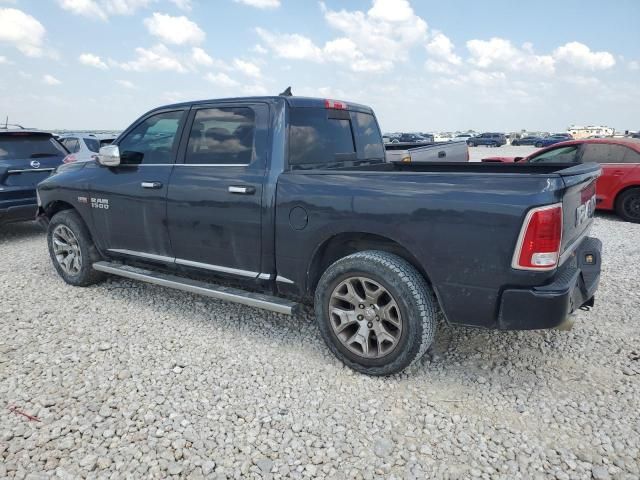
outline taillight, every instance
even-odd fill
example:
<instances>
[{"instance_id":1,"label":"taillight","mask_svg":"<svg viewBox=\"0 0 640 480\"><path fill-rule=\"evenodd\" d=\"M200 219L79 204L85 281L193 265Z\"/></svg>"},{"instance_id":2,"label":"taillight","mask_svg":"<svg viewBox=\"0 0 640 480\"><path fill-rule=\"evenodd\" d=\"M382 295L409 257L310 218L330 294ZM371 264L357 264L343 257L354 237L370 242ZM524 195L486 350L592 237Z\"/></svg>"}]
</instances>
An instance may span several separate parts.
<instances>
[{"instance_id":1,"label":"taillight","mask_svg":"<svg viewBox=\"0 0 640 480\"><path fill-rule=\"evenodd\" d=\"M338 109L342 110L346 109L346 104L342 102L334 100L326 99L325 102L325 108L330 109Z\"/></svg>"},{"instance_id":2,"label":"taillight","mask_svg":"<svg viewBox=\"0 0 640 480\"><path fill-rule=\"evenodd\" d=\"M63 163L66 164L75 162L77 159L75 155L73 154L68 154L70 155L65 156L63 160Z\"/></svg>"},{"instance_id":3,"label":"taillight","mask_svg":"<svg viewBox=\"0 0 640 480\"><path fill-rule=\"evenodd\" d=\"M559 259L562 238L563 220L562 203L535 208L528 212L518 239L512 263L512 268L528 270L550 270L557 267Z\"/></svg>"}]
</instances>

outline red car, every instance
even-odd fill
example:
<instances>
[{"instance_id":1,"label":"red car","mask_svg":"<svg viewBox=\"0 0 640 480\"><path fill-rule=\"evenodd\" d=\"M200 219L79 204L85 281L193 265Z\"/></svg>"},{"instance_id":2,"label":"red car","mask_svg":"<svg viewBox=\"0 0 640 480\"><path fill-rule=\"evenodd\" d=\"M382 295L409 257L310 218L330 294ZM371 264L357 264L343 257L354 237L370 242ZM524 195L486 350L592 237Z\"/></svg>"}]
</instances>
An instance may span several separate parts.
<instances>
[{"instance_id":1,"label":"red car","mask_svg":"<svg viewBox=\"0 0 640 480\"><path fill-rule=\"evenodd\" d=\"M640 139L628 138L602 138L598 139L572 140L560 143L537 151L526 157L493 157L482 159L483 162L563 163L580 163L595 162L601 164L602 170L602 176L597 180L596 191L597 208L603 210L613 210L626 221L640 223Z\"/></svg>"}]
</instances>

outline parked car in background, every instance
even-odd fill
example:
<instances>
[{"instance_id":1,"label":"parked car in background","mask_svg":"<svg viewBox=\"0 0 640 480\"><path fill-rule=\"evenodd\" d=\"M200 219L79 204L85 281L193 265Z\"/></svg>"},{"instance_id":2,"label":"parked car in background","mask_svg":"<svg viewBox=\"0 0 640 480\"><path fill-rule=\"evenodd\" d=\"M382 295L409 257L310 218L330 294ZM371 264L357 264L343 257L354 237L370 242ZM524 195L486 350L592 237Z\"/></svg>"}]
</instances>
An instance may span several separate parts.
<instances>
[{"instance_id":1,"label":"parked car in background","mask_svg":"<svg viewBox=\"0 0 640 480\"><path fill-rule=\"evenodd\" d=\"M392 143L432 143L431 139L426 138L421 135L412 133L404 133L392 139Z\"/></svg>"},{"instance_id":2,"label":"parked car in background","mask_svg":"<svg viewBox=\"0 0 640 480\"><path fill-rule=\"evenodd\" d=\"M169 105L146 113L100 153L98 162L71 162L38 186L41 222L48 226L47 242L53 267L67 284L84 287L102 280L107 273L287 314L295 314L300 302L314 305L317 325L330 350L350 368L372 375L393 375L419 360L433 342L440 310L449 323L508 330L546 329L566 324L572 311L593 304L600 276L601 241L588 236L593 220L592 198L583 193L593 189L601 169L596 165L561 166L547 165L420 164L385 163L383 143L374 113L368 106L323 99L276 96L210 100ZM214 284L222 279L230 280L245 290Z\"/></svg>"},{"instance_id":3,"label":"parked car in background","mask_svg":"<svg viewBox=\"0 0 640 480\"><path fill-rule=\"evenodd\" d=\"M474 135L470 134L458 134L451 140L454 141L465 141L465 142L474 137Z\"/></svg>"},{"instance_id":4,"label":"parked car in background","mask_svg":"<svg viewBox=\"0 0 640 480\"><path fill-rule=\"evenodd\" d=\"M434 162L469 162L469 151L466 142L462 141L456 142L445 142L425 144L423 143L391 143L385 144L386 156L386 161L393 163L411 163L416 164Z\"/></svg>"},{"instance_id":5,"label":"parked car in background","mask_svg":"<svg viewBox=\"0 0 640 480\"><path fill-rule=\"evenodd\" d=\"M515 146L536 145L541 139L541 137L535 136L526 136L519 138L515 138L511 141L511 145Z\"/></svg>"},{"instance_id":6,"label":"parked car in background","mask_svg":"<svg viewBox=\"0 0 640 480\"><path fill-rule=\"evenodd\" d=\"M541 148L553 145L558 143L567 141L568 140L567 136L561 135L563 136L550 135L552 136L544 137L539 139L534 143L534 147Z\"/></svg>"},{"instance_id":7,"label":"parked car in background","mask_svg":"<svg viewBox=\"0 0 640 480\"><path fill-rule=\"evenodd\" d=\"M599 163L602 168L602 174L596 183L596 208L603 210L613 210L623 219L631 222L640 223L640 139L618 138L574 140L557 144L534 153L524 158L520 157L492 157L481 160L485 162L494 162L509 163L516 162L525 164L536 163L576 164L592 162Z\"/></svg>"},{"instance_id":8,"label":"parked car in background","mask_svg":"<svg viewBox=\"0 0 640 480\"><path fill-rule=\"evenodd\" d=\"M45 179L61 164L68 152L49 132L19 128L0 128L0 224L19 221L34 220L37 208L36 185L41 181Z\"/></svg>"},{"instance_id":9,"label":"parked car in background","mask_svg":"<svg viewBox=\"0 0 640 480\"><path fill-rule=\"evenodd\" d=\"M506 144L507 142L505 135L501 133L483 133L479 135L468 140L467 141L468 146L472 147L479 146L486 146L499 147Z\"/></svg>"},{"instance_id":10,"label":"parked car in background","mask_svg":"<svg viewBox=\"0 0 640 480\"><path fill-rule=\"evenodd\" d=\"M95 159L101 147L111 144L117 136L113 134L74 133L66 133L61 135L57 138L71 154L63 162L68 163L76 161L86 161Z\"/></svg>"}]
</instances>

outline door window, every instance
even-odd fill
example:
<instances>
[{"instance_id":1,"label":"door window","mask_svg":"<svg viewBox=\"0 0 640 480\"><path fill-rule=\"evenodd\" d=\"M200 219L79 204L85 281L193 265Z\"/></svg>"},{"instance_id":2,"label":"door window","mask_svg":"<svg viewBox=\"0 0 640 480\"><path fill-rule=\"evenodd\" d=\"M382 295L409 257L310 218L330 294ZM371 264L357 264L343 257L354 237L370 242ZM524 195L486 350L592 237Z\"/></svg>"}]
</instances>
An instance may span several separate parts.
<instances>
[{"instance_id":1,"label":"door window","mask_svg":"<svg viewBox=\"0 0 640 480\"><path fill-rule=\"evenodd\" d=\"M157 114L147 118L138 125L119 142L121 164L126 165L155 164L170 164L174 162L174 154L178 130L184 111L173 111Z\"/></svg>"},{"instance_id":2,"label":"door window","mask_svg":"<svg viewBox=\"0 0 640 480\"><path fill-rule=\"evenodd\" d=\"M594 162L602 164L617 163L624 163L629 149L621 145L603 144L585 144L582 159L583 162Z\"/></svg>"},{"instance_id":3,"label":"door window","mask_svg":"<svg viewBox=\"0 0 640 480\"><path fill-rule=\"evenodd\" d=\"M529 160L530 163L573 163L577 162L578 145L573 145L571 146L563 147L552 149L534 157Z\"/></svg>"},{"instance_id":4,"label":"door window","mask_svg":"<svg viewBox=\"0 0 640 480\"><path fill-rule=\"evenodd\" d=\"M377 159L384 160L385 153L378 125L373 115L367 113L357 112L353 112L352 116L357 147L357 153L358 159L371 160Z\"/></svg>"},{"instance_id":5,"label":"door window","mask_svg":"<svg viewBox=\"0 0 640 480\"><path fill-rule=\"evenodd\" d=\"M640 164L640 153L630 148L625 148L626 152L622 161L623 163L636 164Z\"/></svg>"},{"instance_id":6,"label":"door window","mask_svg":"<svg viewBox=\"0 0 640 480\"><path fill-rule=\"evenodd\" d=\"M255 115L253 109L245 107L205 108L197 111L189 137L185 162L189 164L246 165L252 162L255 130Z\"/></svg>"}]
</instances>

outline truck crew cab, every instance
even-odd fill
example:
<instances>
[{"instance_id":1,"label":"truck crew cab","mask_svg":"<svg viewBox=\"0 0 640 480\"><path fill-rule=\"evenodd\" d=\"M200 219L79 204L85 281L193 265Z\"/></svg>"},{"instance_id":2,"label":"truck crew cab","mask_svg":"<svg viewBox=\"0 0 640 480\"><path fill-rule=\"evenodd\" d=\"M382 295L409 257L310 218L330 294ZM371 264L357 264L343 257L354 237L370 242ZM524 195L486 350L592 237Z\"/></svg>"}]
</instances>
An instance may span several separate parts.
<instances>
[{"instance_id":1,"label":"truck crew cab","mask_svg":"<svg viewBox=\"0 0 640 480\"><path fill-rule=\"evenodd\" d=\"M134 122L112 145L101 149L98 161L67 164L39 186L39 217L48 227L48 246L55 269L67 283L84 287L112 274L292 315L300 303L314 304L320 332L333 353L350 367L373 376L397 373L418 360L432 343L439 310L450 323L500 329L543 329L564 325L571 311L592 303L600 274L600 241L588 236L594 211L594 183L601 169L596 165L512 165L435 163L419 165L387 163L377 120L369 107L340 101L286 96L273 96L188 102L155 109Z\"/></svg>"}]
</instances>

